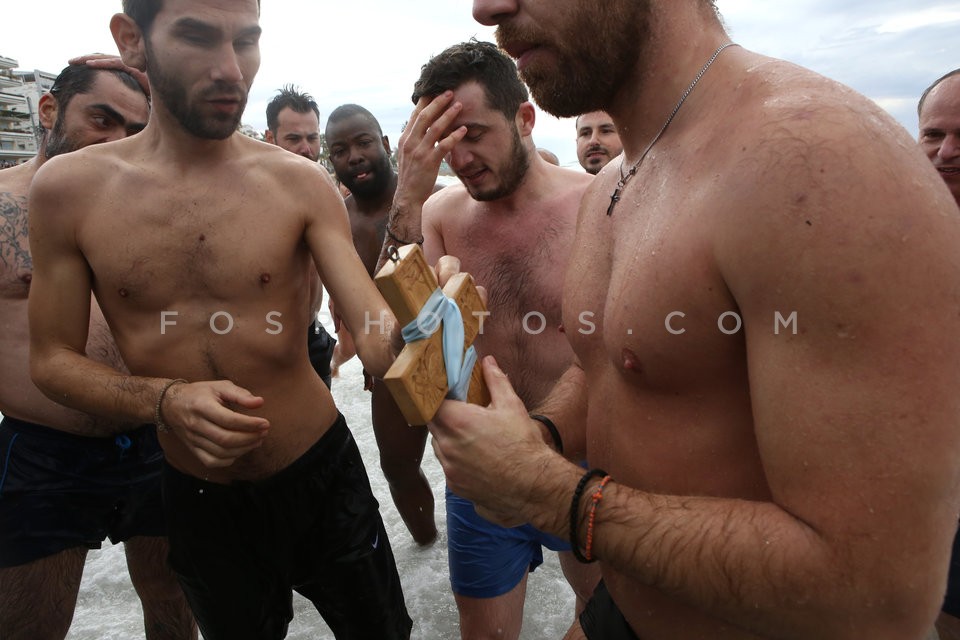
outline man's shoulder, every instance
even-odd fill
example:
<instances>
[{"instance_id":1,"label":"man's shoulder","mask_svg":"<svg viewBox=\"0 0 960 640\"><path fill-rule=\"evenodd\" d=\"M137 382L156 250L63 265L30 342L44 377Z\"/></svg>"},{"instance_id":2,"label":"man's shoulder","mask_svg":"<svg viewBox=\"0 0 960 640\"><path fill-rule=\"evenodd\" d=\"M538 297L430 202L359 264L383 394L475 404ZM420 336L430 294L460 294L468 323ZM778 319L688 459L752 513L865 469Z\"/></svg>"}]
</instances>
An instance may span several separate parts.
<instances>
[{"instance_id":1,"label":"man's shoulder","mask_svg":"<svg viewBox=\"0 0 960 640\"><path fill-rule=\"evenodd\" d=\"M0 197L13 198L21 197L26 198L29 190L30 183L36 171L36 167L30 162L0 170Z\"/></svg>"},{"instance_id":2,"label":"man's shoulder","mask_svg":"<svg viewBox=\"0 0 960 640\"><path fill-rule=\"evenodd\" d=\"M826 149L848 143L844 136L863 134L871 130L878 133L881 140L889 138L892 130L901 129L889 114L868 98L848 86L810 70L782 60L765 59L748 69L730 106L736 118L727 118L723 125L716 127L717 135L727 137L732 131L742 138L801 147L821 148L820 141L827 141Z\"/></svg>"},{"instance_id":3,"label":"man's shoulder","mask_svg":"<svg viewBox=\"0 0 960 640\"><path fill-rule=\"evenodd\" d=\"M438 184L443 188L435 189L431 195L424 204L423 209L424 213L437 211L442 212L448 210L454 206L467 206L472 199L463 184L458 181L445 186L438 182Z\"/></svg>"},{"instance_id":4,"label":"man's shoulder","mask_svg":"<svg viewBox=\"0 0 960 640\"><path fill-rule=\"evenodd\" d=\"M560 167L548 164L547 169L550 173L552 182L558 189L563 190L584 192L594 181L594 176L581 170L576 170L565 167Z\"/></svg>"},{"instance_id":5,"label":"man's shoulder","mask_svg":"<svg viewBox=\"0 0 960 640\"><path fill-rule=\"evenodd\" d=\"M62 191L76 187L89 191L91 184L102 183L105 179L117 176L118 163L113 153L104 153L104 149L96 149L107 145L91 145L91 146L48 159L37 171L32 182L31 191L53 186Z\"/></svg>"}]
</instances>

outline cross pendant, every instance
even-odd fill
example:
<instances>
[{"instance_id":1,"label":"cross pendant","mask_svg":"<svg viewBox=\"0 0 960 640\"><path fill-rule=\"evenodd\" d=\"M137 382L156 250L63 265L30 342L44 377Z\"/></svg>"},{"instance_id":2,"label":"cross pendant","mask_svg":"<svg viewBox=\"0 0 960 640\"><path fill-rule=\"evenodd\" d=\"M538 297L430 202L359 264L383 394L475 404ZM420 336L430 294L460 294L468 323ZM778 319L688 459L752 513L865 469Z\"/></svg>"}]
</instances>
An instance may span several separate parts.
<instances>
[{"instance_id":1,"label":"cross pendant","mask_svg":"<svg viewBox=\"0 0 960 640\"><path fill-rule=\"evenodd\" d=\"M606 212L606 216L611 216L615 207L617 203L620 199L620 195L622 188L619 184L610 197L610 204Z\"/></svg>"}]
</instances>

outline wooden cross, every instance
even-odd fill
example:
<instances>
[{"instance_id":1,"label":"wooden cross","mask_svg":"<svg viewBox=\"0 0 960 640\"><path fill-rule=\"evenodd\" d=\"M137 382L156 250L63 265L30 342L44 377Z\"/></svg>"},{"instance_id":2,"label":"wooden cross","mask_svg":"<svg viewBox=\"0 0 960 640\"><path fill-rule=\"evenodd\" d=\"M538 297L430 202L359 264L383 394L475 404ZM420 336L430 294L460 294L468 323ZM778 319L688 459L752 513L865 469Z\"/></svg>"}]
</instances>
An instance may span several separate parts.
<instances>
[{"instance_id":1,"label":"wooden cross","mask_svg":"<svg viewBox=\"0 0 960 640\"><path fill-rule=\"evenodd\" d=\"M442 330L438 330L429 338L407 344L384 377L384 381L408 423L412 425L424 425L432 419L448 391L446 368L443 357ZM419 246L411 244L400 247L375 276L375 281L382 295L393 311L401 326L405 326L417 318L421 309L439 285ZM464 352L470 346L479 333L486 309L470 275L466 273L458 273L447 282L442 292L457 304L463 318L464 330ZM479 359L472 371L467 401L476 404L488 404L490 399L482 377Z\"/></svg>"}]
</instances>

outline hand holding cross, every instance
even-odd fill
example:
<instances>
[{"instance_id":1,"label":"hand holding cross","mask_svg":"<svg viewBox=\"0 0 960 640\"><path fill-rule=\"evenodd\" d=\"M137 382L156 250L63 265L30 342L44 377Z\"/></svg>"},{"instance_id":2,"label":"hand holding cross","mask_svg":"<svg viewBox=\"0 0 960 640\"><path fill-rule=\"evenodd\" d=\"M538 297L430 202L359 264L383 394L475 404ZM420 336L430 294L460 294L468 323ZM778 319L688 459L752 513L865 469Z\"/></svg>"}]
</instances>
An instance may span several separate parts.
<instances>
[{"instance_id":1,"label":"hand holding cross","mask_svg":"<svg viewBox=\"0 0 960 640\"><path fill-rule=\"evenodd\" d=\"M450 278L442 290L442 295L454 302L462 318L462 344L444 346L444 334L456 341L459 336L453 325L457 324L455 311L451 308L445 313L440 312L441 296L439 285L419 246L411 244L399 248L382 267L375 277L376 284L401 325L413 332L419 328L426 337L408 342L383 379L409 424L422 425L430 421L451 388L451 380L458 381L463 389L454 389L454 393L465 393L467 401L476 404L488 404L489 398L478 361L469 372L469 391L465 390L467 373L462 371L447 371L448 366L458 369L464 357L468 367L476 360L470 345L482 330L483 317L488 313L469 273L459 273ZM442 321L444 328L443 332L437 330Z\"/></svg>"}]
</instances>

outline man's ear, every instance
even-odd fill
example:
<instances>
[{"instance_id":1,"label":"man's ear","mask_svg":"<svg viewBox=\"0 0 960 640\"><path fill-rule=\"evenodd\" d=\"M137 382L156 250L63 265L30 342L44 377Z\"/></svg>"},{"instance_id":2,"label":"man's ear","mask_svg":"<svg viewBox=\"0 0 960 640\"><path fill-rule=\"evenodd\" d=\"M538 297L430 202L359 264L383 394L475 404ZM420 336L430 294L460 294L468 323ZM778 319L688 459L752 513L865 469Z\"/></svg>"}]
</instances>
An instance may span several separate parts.
<instances>
[{"instance_id":1,"label":"man's ear","mask_svg":"<svg viewBox=\"0 0 960 640\"><path fill-rule=\"evenodd\" d=\"M55 125L58 115L59 107L58 100L51 93L47 92L42 95L39 101L38 108L38 116L41 126L47 131L51 131Z\"/></svg>"},{"instance_id":2,"label":"man's ear","mask_svg":"<svg viewBox=\"0 0 960 640\"><path fill-rule=\"evenodd\" d=\"M519 108L515 119L518 131L522 137L531 135L535 124L536 114L535 109L532 103L528 101L521 104Z\"/></svg>"},{"instance_id":3,"label":"man's ear","mask_svg":"<svg viewBox=\"0 0 960 640\"><path fill-rule=\"evenodd\" d=\"M270 129L266 129L264 133L264 141L271 144L276 144L273 133Z\"/></svg>"},{"instance_id":4,"label":"man's ear","mask_svg":"<svg viewBox=\"0 0 960 640\"><path fill-rule=\"evenodd\" d=\"M392 153L390 146L389 140L388 136L384 135L382 137L382 143L385 150L388 156L389 157Z\"/></svg>"},{"instance_id":5,"label":"man's ear","mask_svg":"<svg viewBox=\"0 0 960 640\"><path fill-rule=\"evenodd\" d=\"M118 13L111 18L110 29L124 64L141 71L146 71L146 49L143 34L132 18L122 13Z\"/></svg>"}]
</instances>

